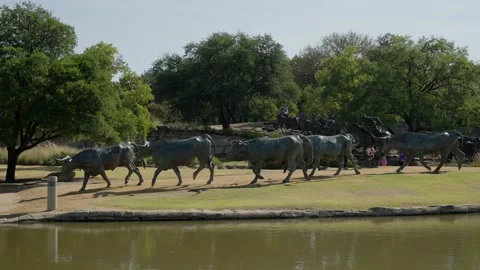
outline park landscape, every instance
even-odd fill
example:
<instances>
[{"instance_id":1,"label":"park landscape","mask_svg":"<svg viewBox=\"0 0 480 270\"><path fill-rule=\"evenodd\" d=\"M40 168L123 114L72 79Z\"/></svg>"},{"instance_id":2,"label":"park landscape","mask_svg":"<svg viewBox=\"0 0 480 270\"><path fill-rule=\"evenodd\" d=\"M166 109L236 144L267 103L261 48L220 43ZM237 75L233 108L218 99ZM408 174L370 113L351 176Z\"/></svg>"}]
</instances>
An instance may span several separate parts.
<instances>
[{"instance_id":1,"label":"park landscape","mask_svg":"<svg viewBox=\"0 0 480 270\"><path fill-rule=\"evenodd\" d=\"M22 2L11 6L3 5L1 11L0 98L5 101L0 106L0 157L1 187L0 216L7 217L46 211L46 176L56 175L59 179L59 211L85 210L288 209L368 210L373 207L416 207L436 205L477 205L478 201L478 128L480 124L480 66L468 58L467 49L454 46L454 42L438 37L425 37L415 40L408 36L387 33L376 38L354 32L329 34L316 46L308 46L292 59L287 57L280 44L269 35L250 36L244 33L215 33L203 40L186 44L184 56L168 53L153 62L152 67L143 74L133 73L113 44L100 42L79 53L73 51L77 42L74 27L63 23L49 11L31 2ZM289 149L256 160L251 153L240 161L230 161L226 145L239 140L246 142L258 140L289 140L296 144L294 154ZM150 149L150 155L141 156L138 149L197 137L187 136L192 129L203 134L221 133L224 142L209 139L208 156L193 156L176 147ZM102 163L90 156L69 169L70 177L61 176L66 165L81 151L96 151L120 144L121 149L130 149L128 163ZM326 147L308 161L306 144L315 147L305 136L319 137L322 144L340 135L342 144L331 160L325 160ZM407 141L407 167L395 168L399 151L384 151L385 145L408 133L415 138ZM160 127L185 131L181 138L168 133L157 136ZM267 167L264 161L279 161L286 169ZM376 157L368 158L364 152L369 146L378 149ZM325 167L314 175L301 174L302 169L307 172L321 165ZM381 156L389 156L389 166L378 166ZM210 146L223 143L223 152L209 150ZM182 159L173 165L165 161L174 156ZM347 168L340 172L347 157L353 153ZM256 129L241 129L249 123L256 123ZM125 181L127 166L134 175ZM205 167L213 173L210 177L200 170ZM151 179L162 170L155 185ZM138 172L144 179L137 187ZM255 155L264 154L266 148L261 148ZM338 172L333 173L338 155ZM447 133L450 139L436 139ZM184 180L175 182L178 177L177 169ZM352 165L360 169L354 172Z\"/></svg>"},{"instance_id":2,"label":"park landscape","mask_svg":"<svg viewBox=\"0 0 480 270\"><path fill-rule=\"evenodd\" d=\"M471 37L478 19L468 19L474 6L445 3L425 6L422 1L374 4L357 2L279 1L185 1L181 2L155 1L48 1L8 1L0 6L0 258L2 269L411 269L477 269L480 264L480 81L480 64L474 56L475 48L458 46L455 40L427 33L444 33L424 26L455 30L458 37ZM347 29L340 25L359 26L373 18L375 22L369 33L397 24L405 26L405 34L386 31L375 36L354 31L326 33L324 29ZM304 42L311 31L318 34L318 43L305 45L292 56L289 41ZM249 23L256 29L271 29L272 33L252 33ZM221 31L231 24L248 31ZM134 66L148 57L149 61L143 71ZM413 25L426 35L409 35ZM240 13L248 17L234 23Z\"/></svg>"}]
</instances>

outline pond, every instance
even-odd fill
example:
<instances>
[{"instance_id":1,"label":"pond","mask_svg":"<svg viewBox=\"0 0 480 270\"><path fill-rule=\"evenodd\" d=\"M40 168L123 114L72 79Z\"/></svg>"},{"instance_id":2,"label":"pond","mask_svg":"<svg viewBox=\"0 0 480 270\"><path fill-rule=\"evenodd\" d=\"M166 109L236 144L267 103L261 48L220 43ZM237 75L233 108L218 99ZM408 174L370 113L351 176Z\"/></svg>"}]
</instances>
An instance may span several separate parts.
<instances>
[{"instance_id":1,"label":"pond","mask_svg":"<svg viewBox=\"0 0 480 270\"><path fill-rule=\"evenodd\" d=\"M139 222L109 223L100 222L17 225L0 226L0 259L1 269L383 269L480 269L480 214L390 218L348 218L293 220L166 222Z\"/></svg>"}]
</instances>

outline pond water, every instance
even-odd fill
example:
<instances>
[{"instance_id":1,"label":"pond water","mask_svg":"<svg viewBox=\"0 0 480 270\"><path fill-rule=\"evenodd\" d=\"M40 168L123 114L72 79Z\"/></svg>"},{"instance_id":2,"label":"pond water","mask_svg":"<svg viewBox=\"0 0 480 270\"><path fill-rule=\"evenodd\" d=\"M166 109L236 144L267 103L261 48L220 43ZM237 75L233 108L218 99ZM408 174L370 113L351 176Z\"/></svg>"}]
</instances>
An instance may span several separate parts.
<instances>
[{"instance_id":1,"label":"pond water","mask_svg":"<svg viewBox=\"0 0 480 270\"><path fill-rule=\"evenodd\" d=\"M193 269L383 269L480 269L480 214L390 218L364 218L358 219L342 218L328 219L253 221L143 222L105 223L67 223L0 226L0 269Z\"/></svg>"}]
</instances>

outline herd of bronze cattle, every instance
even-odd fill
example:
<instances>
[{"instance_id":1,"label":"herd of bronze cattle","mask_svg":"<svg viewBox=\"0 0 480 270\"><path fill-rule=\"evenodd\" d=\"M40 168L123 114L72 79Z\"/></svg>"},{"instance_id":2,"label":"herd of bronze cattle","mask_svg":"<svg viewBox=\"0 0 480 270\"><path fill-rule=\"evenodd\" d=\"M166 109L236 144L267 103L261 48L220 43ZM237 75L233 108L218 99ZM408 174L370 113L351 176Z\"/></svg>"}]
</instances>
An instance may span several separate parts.
<instances>
[{"instance_id":1,"label":"herd of bronze cattle","mask_svg":"<svg viewBox=\"0 0 480 270\"><path fill-rule=\"evenodd\" d=\"M451 130L434 133L421 133L407 132L396 135L389 129L381 128L382 124L378 118L362 115L364 125L354 124L349 125L346 130L334 135L326 135L312 134L312 131L292 132L279 138L271 138L265 137L246 140L231 140L226 146L226 159L248 161L255 177L250 184L256 183L258 179L265 179L261 174L262 166L267 162L274 162L283 164L284 173L288 170L288 174L283 182L289 182L292 174L297 168L301 168L305 179L310 180L316 170L320 168L320 160L324 157L336 157L338 162L338 169L334 175L340 174L346 160L350 160L356 174L360 174L351 151L356 148L376 147L379 154L386 153L391 149L395 149L406 154L406 161L396 170L400 173L416 156L426 169L431 170L424 160L424 154L440 154L440 163L433 173L438 173L450 154L455 155L459 171L466 156L459 146L465 145L465 138L459 131ZM193 173L194 180L200 171L207 167L211 173L207 184L211 184L214 178L214 167L213 158L216 151L216 144L210 135L206 134L185 139L162 139L155 141L148 141L142 145L130 142L122 143L103 148L94 148L84 150L72 157L68 156L60 160L64 162L60 173L56 173L60 180L67 181L73 179L75 169L80 169L84 171L84 180L80 191L84 191L90 177L101 175L109 188L111 184L105 172L121 166L128 168L128 173L125 178L126 185L134 172L139 178L138 186L143 183L143 178L134 161L140 159L145 163L144 158L151 156L156 168L151 184L152 188L161 171L173 169L178 179L177 185L182 185L182 178L179 167L191 164L194 159L198 160L199 166ZM308 120L300 119L304 128L318 126L323 123ZM326 121L327 125L327 131L333 127L332 121ZM287 128L282 121L278 121L282 128ZM311 168L310 174L306 171Z\"/></svg>"}]
</instances>

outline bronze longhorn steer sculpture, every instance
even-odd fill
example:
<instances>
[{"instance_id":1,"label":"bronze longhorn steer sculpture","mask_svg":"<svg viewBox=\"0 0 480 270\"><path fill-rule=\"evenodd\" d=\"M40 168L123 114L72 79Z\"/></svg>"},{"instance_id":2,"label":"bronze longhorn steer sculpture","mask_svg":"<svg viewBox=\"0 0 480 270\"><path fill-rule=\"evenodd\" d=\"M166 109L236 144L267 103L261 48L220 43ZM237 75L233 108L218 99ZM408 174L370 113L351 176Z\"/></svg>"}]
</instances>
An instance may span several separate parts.
<instances>
[{"instance_id":1,"label":"bronze longhorn steer sculpture","mask_svg":"<svg viewBox=\"0 0 480 270\"><path fill-rule=\"evenodd\" d=\"M406 155L407 159L402 166L395 171L400 172L417 156L419 157L421 163L426 169L431 170L430 166L425 163L424 158L424 154L440 154L441 158L440 163L433 173L438 173L441 168L445 163L449 154L453 153L457 159L458 169L461 169L465 154L459 148L459 141L463 141L463 136L459 131L453 130L429 134L409 132L396 135L392 137L374 137L376 143L379 147L379 152L384 153L391 149L395 149L402 152Z\"/></svg>"},{"instance_id":2,"label":"bronze longhorn steer sculpture","mask_svg":"<svg viewBox=\"0 0 480 270\"><path fill-rule=\"evenodd\" d=\"M73 170L78 169L84 170L84 178L82 187L79 191L84 191L86 187L88 180L91 176L101 175L107 184L107 188L111 186L110 181L106 175L105 170L113 170L118 167L123 166L127 168L129 172L125 178L125 184L127 184L132 173L135 173L139 178L138 186L142 184L143 180L138 168L134 164L135 155L134 150L135 146L131 143L120 143L120 144L109 146L104 148L88 149L82 151L72 157L68 156L58 160L63 161L64 163L59 176L70 174Z\"/></svg>"},{"instance_id":3,"label":"bronze longhorn steer sculpture","mask_svg":"<svg viewBox=\"0 0 480 270\"><path fill-rule=\"evenodd\" d=\"M252 170L255 175L255 177L250 184L255 184L258 179L265 179L260 173L264 162L268 161L279 162L286 161L289 173L283 181L283 184L289 182L291 176L296 169L298 163L302 169L305 179L310 180L310 179L306 172L306 168L304 160L304 143L310 144L309 150L312 151L311 142L303 135L292 135L279 138L257 138L245 141L239 140L232 141L227 152L227 158L237 160L247 160L252 166ZM310 157L312 154L310 151Z\"/></svg>"},{"instance_id":4,"label":"bronze longhorn steer sculpture","mask_svg":"<svg viewBox=\"0 0 480 270\"><path fill-rule=\"evenodd\" d=\"M352 148L354 145L355 140L352 135L348 134L337 134L339 135L330 136L312 135L307 137L311 142L313 146L314 155L313 168L310 174L310 177L314 176L315 171L320 165L320 160L323 156L332 157L337 157L338 165L338 169L334 175L339 175L339 174L344 166L345 157L353 163L355 173L360 175L360 171L357 168L354 158L352 154Z\"/></svg>"},{"instance_id":5,"label":"bronze longhorn steer sculpture","mask_svg":"<svg viewBox=\"0 0 480 270\"><path fill-rule=\"evenodd\" d=\"M178 166L190 165L196 157L199 162L199 167L193 174L193 180L195 180L199 172L207 166L210 171L210 177L207 184L211 184L213 180L214 168L213 158L216 150L216 146L214 140L207 134L203 135L179 140L170 140L148 141L143 145L138 146L137 155L142 158L151 155L157 169L156 170L153 177L151 186L153 187L159 174L163 170L173 169L178 179L177 187L182 184L182 178Z\"/></svg>"}]
</instances>

